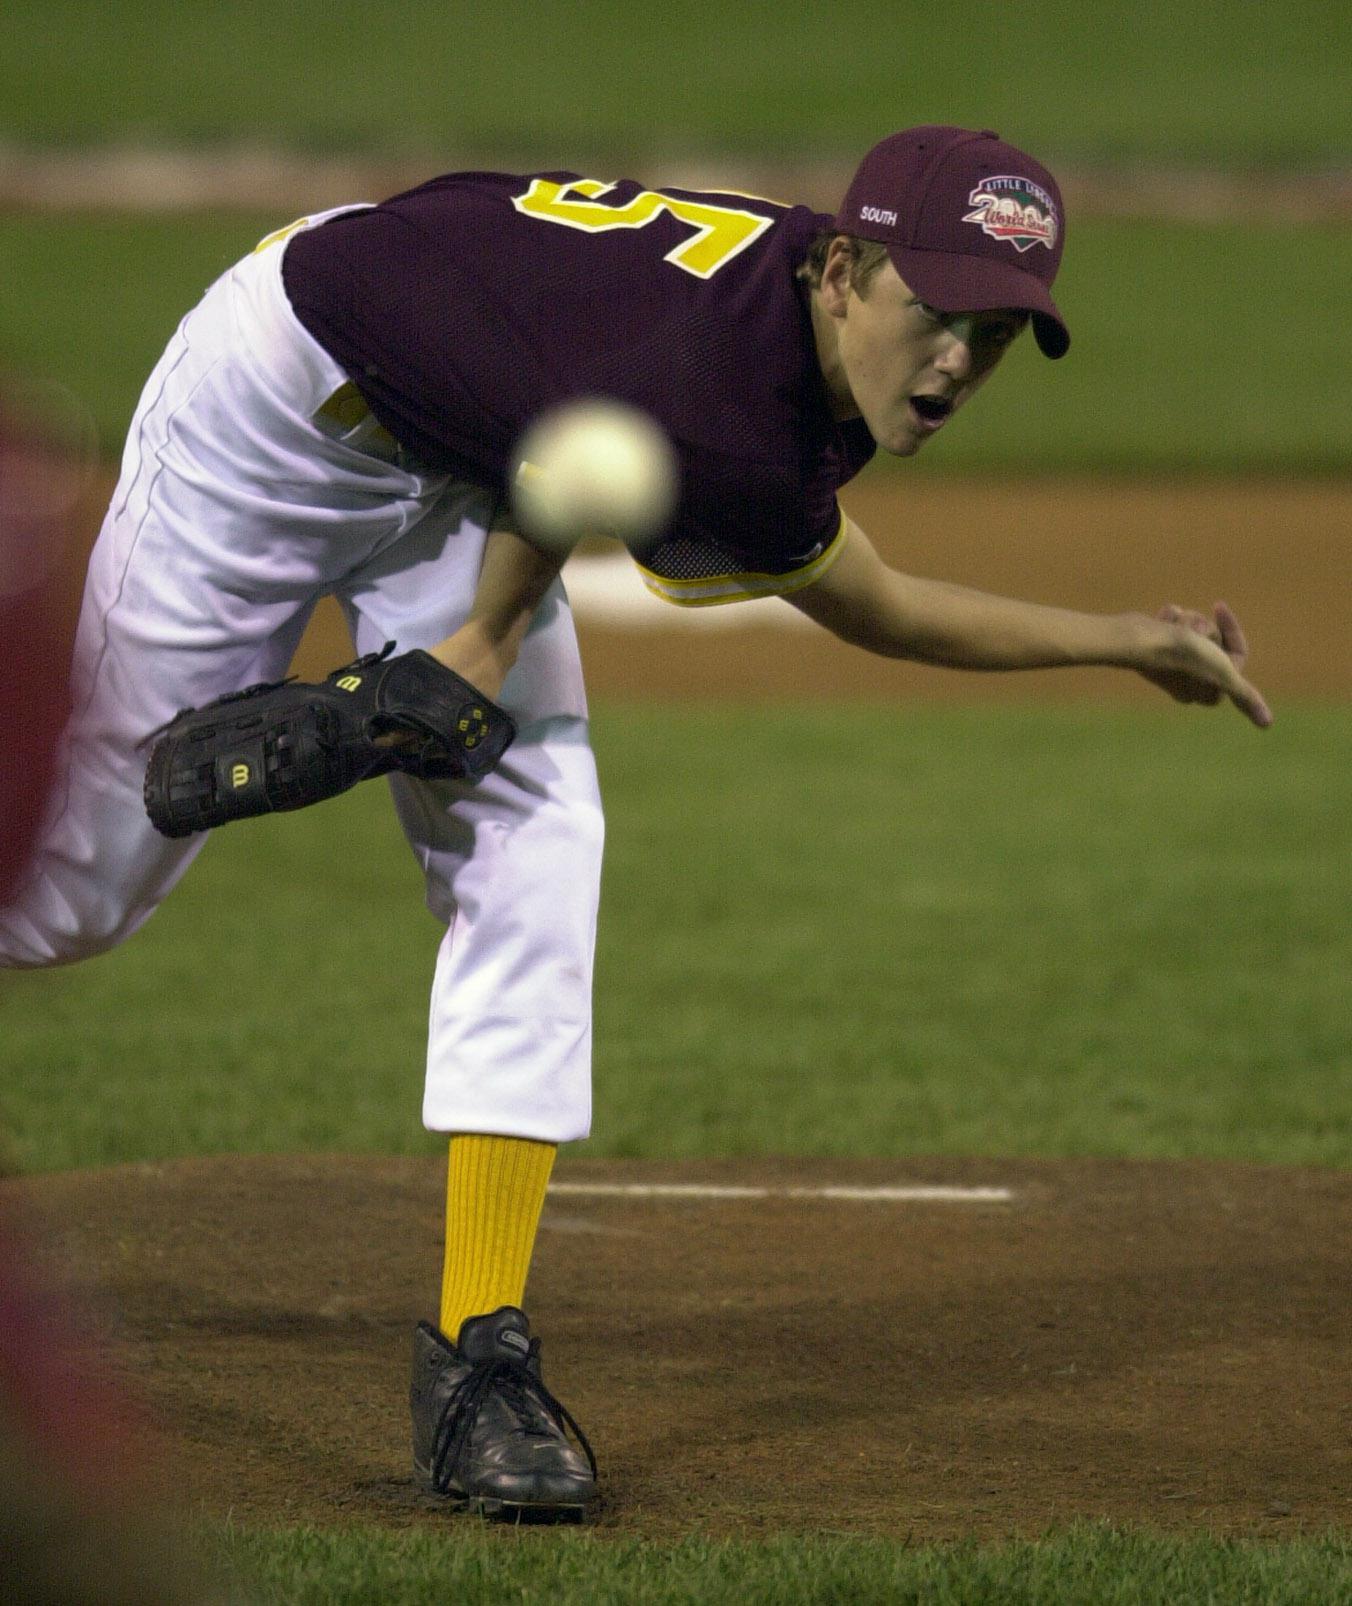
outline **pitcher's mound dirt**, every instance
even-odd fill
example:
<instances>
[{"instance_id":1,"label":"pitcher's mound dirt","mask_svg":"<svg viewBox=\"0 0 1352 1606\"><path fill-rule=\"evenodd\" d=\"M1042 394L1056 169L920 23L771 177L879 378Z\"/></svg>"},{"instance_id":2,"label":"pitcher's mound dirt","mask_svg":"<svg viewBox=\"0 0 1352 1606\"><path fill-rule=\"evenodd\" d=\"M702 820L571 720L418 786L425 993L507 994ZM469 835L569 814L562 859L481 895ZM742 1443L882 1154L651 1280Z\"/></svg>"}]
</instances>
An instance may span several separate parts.
<instances>
[{"instance_id":1,"label":"pitcher's mound dirt","mask_svg":"<svg viewBox=\"0 0 1352 1606\"><path fill-rule=\"evenodd\" d=\"M545 1344L546 1377L593 1437L603 1469L602 1529L654 1536L835 1529L927 1538L1038 1533L1081 1517L1264 1536L1352 1520L1352 1178L1340 1173L1233 1165L939 1160L568 1163L562 1181L792 1186L940 1183L1013 1189L1010 1203L885 1203L778 1197L625 1197L555 1194L546 1211L528 1303ZM194 1506L245 1522L462 1522L415 1492L409 1468L405 1395L412 1324L435 1311L442 1205L440 1161L310 1156L186 1160L6 1183L36 1205L56 1254L115 1306L114 1355L153 1405L177 1480Z\"/></svg>"}]
</instances>

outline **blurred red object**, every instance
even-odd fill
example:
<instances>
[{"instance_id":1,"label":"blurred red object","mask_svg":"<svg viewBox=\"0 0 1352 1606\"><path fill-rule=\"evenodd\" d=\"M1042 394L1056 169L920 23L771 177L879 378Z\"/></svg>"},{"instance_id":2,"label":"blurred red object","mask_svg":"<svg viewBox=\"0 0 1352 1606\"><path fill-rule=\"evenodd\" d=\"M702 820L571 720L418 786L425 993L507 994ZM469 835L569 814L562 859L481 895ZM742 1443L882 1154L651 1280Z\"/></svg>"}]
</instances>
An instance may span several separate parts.
<instances>
[{"instance_id":1,"label":"blurred red object","mask_svg":"<svg viewBox=\"0 0 1352 1606\"><path fill-rule=\"evenodd\" d=\"M166 1509L166 1476L153 1459L148 1415L99 1350L97 1314L91 1321L87 1297L57 1282L44 1236L20 1209L11 1185L0 1186L0 1600L34 1606L201 1606L226 1597L209 1592L194 1549Z\"/></svg>"},{"instance_id":2,"label":"blurred red object","mask_svg":"<svg viewBox=\"0 0 1352 1606\"><path fill-rule=\"evenodd\" d=\"M53 776L57 744L69 711L68 644L55 591L54 576L61 556L75 528L94 459L93 429L78 402L55 386L0 379L0 904L10 896L32 848Z\"/></svg>"},{"instance_id":3,"label":"blurred red object","mask_svg":"<svg viewBox=\"0 0 1352 1606\"><path fill-rule=\"evenodd\" d=\"M0 1416L4 1429L32 1448L34 1473L52 1477L76 1499L111 1500L145 1470L140 1415L101 1364L74 1294L58 1286L38 1247L38 1235L17 1223L7 1201L0 1197Z\"/></svg>"}]
</instances>

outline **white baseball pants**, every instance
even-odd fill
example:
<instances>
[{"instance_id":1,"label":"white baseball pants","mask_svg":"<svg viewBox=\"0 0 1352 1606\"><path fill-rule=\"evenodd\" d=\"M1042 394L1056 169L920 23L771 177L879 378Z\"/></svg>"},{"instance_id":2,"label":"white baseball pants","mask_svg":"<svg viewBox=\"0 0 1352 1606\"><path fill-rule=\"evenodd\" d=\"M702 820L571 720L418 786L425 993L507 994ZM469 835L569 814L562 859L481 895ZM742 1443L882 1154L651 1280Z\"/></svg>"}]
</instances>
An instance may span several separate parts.
<instances>
[{"instance_id":1,"label":"white baseball pants","mask_svg":"<svg viewBox=\"0 0 1352 1606\"><path fill-rule=\"evenodd\" d=\"M0 916L0 968L68 963L106 950L138 929L186 869L206 837L168 840L152 829L141 801L147 737L182 708L284 673L318 597L333 593L345 609L361 654L394 640L398 651L435 645L464 621L474 595L492 502L488 492L403 467L359 426L346 435L319 410L348 378L297 321L283 292L280 242L267 245L225 274L181 324L145 388L128 437L120 480L91 558L74 656L74 713L49 824L27 883ZM448 925L439 950L431 1006L423 1121L431 1130L492 1133L561 1143L589 1130L591 978L603 828L576 640L564 589L557 583L544 600L500 697L521 728L498 771L475 786L392 778L398 817L425 873L428 907Z\"/></svg>"}]
</instances>

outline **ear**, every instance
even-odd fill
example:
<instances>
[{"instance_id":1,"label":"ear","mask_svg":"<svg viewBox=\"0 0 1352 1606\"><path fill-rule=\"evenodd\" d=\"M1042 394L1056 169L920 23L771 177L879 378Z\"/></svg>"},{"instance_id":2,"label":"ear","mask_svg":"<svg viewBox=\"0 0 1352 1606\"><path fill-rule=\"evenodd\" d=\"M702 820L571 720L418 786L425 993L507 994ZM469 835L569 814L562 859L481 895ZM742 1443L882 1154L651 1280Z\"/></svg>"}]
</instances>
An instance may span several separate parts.
<instances>
[{"instance_id":1,"label":"ear","mask_svg":"<svg viewBox=\"0 0 1352 1606\"><path fill-rule=\"evenodd\" d=\"M846 236L838 235L830 242L822 272L819 293L822 308L832 317L843 318L851 291L850 274L854 259L852 246Z\"/></svg>"}]
</instances>

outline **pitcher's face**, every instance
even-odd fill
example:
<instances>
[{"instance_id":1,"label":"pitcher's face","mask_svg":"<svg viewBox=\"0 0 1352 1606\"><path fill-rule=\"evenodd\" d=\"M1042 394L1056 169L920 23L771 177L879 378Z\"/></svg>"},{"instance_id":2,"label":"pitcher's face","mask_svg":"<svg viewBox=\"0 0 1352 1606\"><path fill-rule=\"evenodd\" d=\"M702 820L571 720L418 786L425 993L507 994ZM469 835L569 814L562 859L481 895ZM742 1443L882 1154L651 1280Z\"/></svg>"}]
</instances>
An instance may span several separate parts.
<instances>
[{"instance_id":1,"label":"pitcher's face","mask_svg":"<svg viewBox=\"0 0 1352 1606\"><path fill-rule=\"evenodd\" d=\"M818 294L835 336L834 363L825 357L823 368L837 418L860 416L881 448L897 456L912 456L983 385L1028 320L1024 312L1007 309L969 313L944 313L914 297L889 259L875 272L860 294L848 284L848 250L839 264L833 246Z\"/></svg>"}]
</instances>

